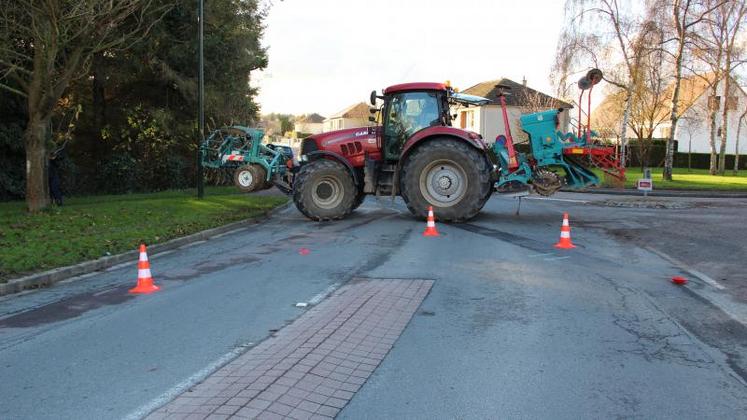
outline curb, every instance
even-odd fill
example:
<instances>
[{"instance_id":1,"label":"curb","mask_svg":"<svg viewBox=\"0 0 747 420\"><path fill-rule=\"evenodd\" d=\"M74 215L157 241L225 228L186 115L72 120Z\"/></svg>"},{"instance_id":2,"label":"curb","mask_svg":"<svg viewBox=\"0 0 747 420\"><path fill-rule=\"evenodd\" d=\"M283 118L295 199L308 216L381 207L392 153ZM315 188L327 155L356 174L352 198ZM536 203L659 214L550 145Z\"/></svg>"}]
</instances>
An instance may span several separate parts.
<instances>
[{"instance_id":1,"label":"curb","mask_svg":"<svg viewBox=\"0 0 747 420\"><path fill-rule=\"evenodd\" d=\"M648 197L679 197L702 198L747 198L747 192L736 192L732 193L723 191L717 192L698 190L655 190L648 193ZM561 189L562 192L575 193L601 194L612 195L637 196L644 197L643 193L632 189L611 189L599 188L601 189L579 190Z\"/></svg>"},{"instance_id":2,"label":"curb","mask_svg":"<svg viewBox=\"0 0 747 420\"><path fill-rule=\"evenodd\" d=\"M0 284L0 296L12 294L26 290L47 287L66 279L106 269L115 265L131 261L136 262L140 251L134 250L119 254L105 257L68 266L33 274L27 276L9 280L5 283ZM190 243L208 239L246 226L257 224L286 209L293 203L290 201L266 212L262 215L194 233L189 235L173 239L163 243L147 246L151 256L155 256L160 253L184 246Z\"/></svg>"}]
</instances>

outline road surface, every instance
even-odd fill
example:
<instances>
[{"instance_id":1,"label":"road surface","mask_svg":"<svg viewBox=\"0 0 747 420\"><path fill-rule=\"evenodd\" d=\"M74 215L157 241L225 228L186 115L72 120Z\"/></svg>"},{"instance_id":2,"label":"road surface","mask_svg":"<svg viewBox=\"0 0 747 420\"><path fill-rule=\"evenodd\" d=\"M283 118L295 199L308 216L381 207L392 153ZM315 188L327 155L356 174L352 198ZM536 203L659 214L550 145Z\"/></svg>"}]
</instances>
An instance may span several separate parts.
<instances>
[{"instance_id":1,"label":"road surface","mask_svg":"<svg viewBox=\"0 0 747 420\"><path fill-rule=\"evenodd\" d=\"M265 349L295 345L289 337L305 333L304 339L322 343L336 333L322 324L312 330L311 318L344 326L348 320L333 321L344 305L359 305L351 312L362 319L347 332L392 321L383 349L353 392L328 414L343 418L469 419L476 418L746 418L747 414L747 311L743 266L746 200L666 199L684 208L617 208L623 198L580 194L559 194L550 199L524 199L517 217L515 199L494 196L480 215L467 224L437 224L441 237L421 237L425 222L414 220L400 201L369 198L351 218L335 223L310 223L291 207L262 224L150 258L153 274L162 291L145 297L126 294L136 278L136 261L46 289L0 299L0 419L139 418L169 407L168 402L217 382L221 371L251 360ZM563 211L570 212L574 250L555 250ZM372 296L380 302L409 299L401 309L367 305ZM686 287L673 286L668 279L681 274L690 280ZM404 314L387 322L387 313L396 309ZM247 368L233 375L252 374ZM211 405L214 418L223 418ZM242 416L241 406L230 412Z\"/></svg>"}]
</instances>

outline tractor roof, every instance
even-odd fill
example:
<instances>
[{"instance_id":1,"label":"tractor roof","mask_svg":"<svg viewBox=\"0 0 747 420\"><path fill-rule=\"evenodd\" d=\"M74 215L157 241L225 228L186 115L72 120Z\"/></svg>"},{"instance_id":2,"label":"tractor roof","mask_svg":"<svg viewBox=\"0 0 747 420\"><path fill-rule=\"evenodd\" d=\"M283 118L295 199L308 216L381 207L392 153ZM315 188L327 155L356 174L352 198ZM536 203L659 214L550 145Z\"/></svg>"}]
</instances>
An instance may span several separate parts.
<instances>
[{"instance_id":1,"label":"tractor roof","mask_svg":"<svg viewBox=\"0 0 747 420\"><path fill-rule=\"evenodd\" d=\"M385 95L403 91L424 90L446 90L447 85L443 83L423 82L415 82L413 83L407 83L390 86L382 91Z\"/></svg>"}]
</instances>

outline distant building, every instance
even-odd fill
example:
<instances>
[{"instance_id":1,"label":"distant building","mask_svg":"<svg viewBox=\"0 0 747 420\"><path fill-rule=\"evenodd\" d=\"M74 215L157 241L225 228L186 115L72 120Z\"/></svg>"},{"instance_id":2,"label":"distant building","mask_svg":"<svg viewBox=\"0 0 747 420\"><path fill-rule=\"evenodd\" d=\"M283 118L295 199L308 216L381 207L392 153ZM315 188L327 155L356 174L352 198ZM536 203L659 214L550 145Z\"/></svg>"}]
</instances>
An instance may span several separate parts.
<instances>
[{"instance_id":1,"label":"distant building","mask_svg":"<svg viewBox=\"0 0 747 420\"><path fill-rule=\"evenodd\" d=\"M683 78L680 87L678 112L679 118L674 138L677 142L677 153L710 153L710 138L711 128L708 115L713 109L717 112L715 128L716 132L716 151L720 151L720 137L723 107L728 104L730 111L728 123L726 150L728 154L735 154L737 129L741 115L747 110L747 95L734 79L730 81L731 93L726 100L724 93L723 80L719 81L715 95L712 94L711 84L713 80L713 73L701 76L692 76ZM592 114L594 125L600 126L613 124L613 131L618 134L623 111L621 101L613 94L607 96ZM664 104L659 109L653 120L659 123L654 129L651 137L657 139L667 139L671 132L670 107L674 86L673 82L663 93ZM739 140L739 154L747 154L747 140ZM637 138L636 132L629 126L625 135L629 139ZM739 137L744 137L747 133L747 128L743 127Z\"/></svg>"},{"instance_id":2,"label":"distant building","mask_svg":"<svg viewBox=\"0 0 747 420\"><path fill-rule=\"evenodd\" d=\"M507 92L506 100L508 117L512 134L515 139L526 139L526 135L521 129L519 118L521 114L557 108L570 109L572 105L528 87L525 80L521 84L506 78L482 82L462 91L462 93L480 96L492 100L487 104L479 107L475 106L469 107L459 106L452 108L452 113L457 115L452 121L452 126L476 132L482 135L486 142L493 143L499 134L506 134L499 100L497 94L498 89L494 86L499 84L508 86L512 89ZM561 117L561 129L566 131L570 120L568 112L562 112Z\"/></svg>"},{"instance_id":3,"label":"distant building","mask_svg":"<svg viewBox=\"0 0 747 420\"><path fill-rule=\"evenodd\" d=\"M675 134L675 138L678 142L677 152L686 153L690 151L694 153L710 153L710 125L708 119L708 110L715 110L717 113L715 130L717 135L716 140L716 151L720 150L720 135L722 128L722 113L725 105L729 107L728 125L726 147L726 154L735 154L736 138L740 117L747 108L747 94L732 77L730 83L731 91L727 98L725 97L723 80L718 83L716 95L711 95L712 91L702 79L689 78L682 81L681 88L684 94L683 100L680 104L680 116ZM667 138L671 130L671 122L667 120L659 126L653 137ZM739 146L739 154L747 154L747 141L741 140ZM739 137L744 137L746 129L742 129Z\"/></svg>"},{"instance_id":4,"label":"distant building","mask_svg":"<svg viewBox=\"0 0 747 420\"><path fill-rule=\"evenodd\" d=\"M302 116L297 119L295 123L295 131L299 133L308 134L317 134L323 132L324 126L325 117L322 116L314 112L313 114Z\"/></svg>"},{"instance_id":5,"label":"distant building","mask_svg":"<svg viewBox=\"0 0 747 420\"><path fill-rule=\"evenodd\" d=\"M368 119L371 115L370 110L374 108L363 102L361 102L348 107L324 120L323 127L323 132L327 132L337 130L348 128L353 128L373 125Z\"/></svg>"}]
</instances>

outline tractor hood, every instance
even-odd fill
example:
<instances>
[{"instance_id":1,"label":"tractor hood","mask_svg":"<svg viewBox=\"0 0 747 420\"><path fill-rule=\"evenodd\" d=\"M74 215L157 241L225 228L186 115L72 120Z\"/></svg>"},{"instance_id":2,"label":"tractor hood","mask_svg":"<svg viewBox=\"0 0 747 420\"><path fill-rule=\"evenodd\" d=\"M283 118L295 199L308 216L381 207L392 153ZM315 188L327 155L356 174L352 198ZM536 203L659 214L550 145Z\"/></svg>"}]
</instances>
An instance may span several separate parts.
<instances>
[{"instance_id":1,"label":"tractor hood","mask_svg":"<svg viewBox=\"0 0 747 420\"><path fill-rule=\"evenodd\" d=\"M374 145L376 142L376 133L377 127L358 127L322 133L310 136L307 138L314 140L319 149L328 149L332 147L336 144L351 141L369 142L370 139Z\"/></svg>"},{"instance_id":2,"label":"tractor hood","mask_svg":"<svg viewBox=\"0 0 747 420\"><path fill-rule=\"evenodd\" d=\"M311 153L331 153L342 158L347 160L349 164L355 167L359 167L364 164L366 154L375 160L380 159L381 153L378 142L378 134L381 127L375 126L370 127L363 127L346 129L313 135L308 137L302 142L301 152L302 156Z\"/></svg>"}]
</instances>

